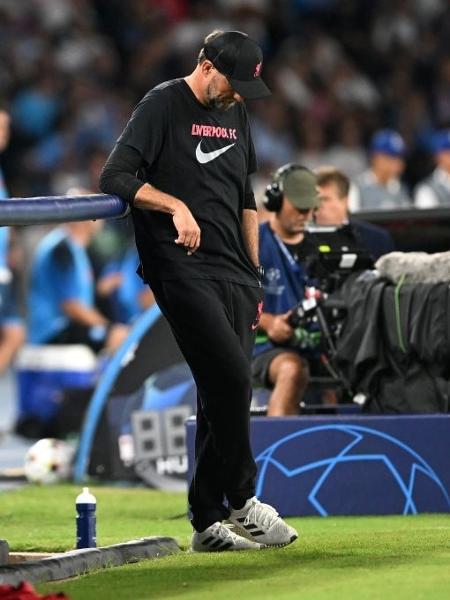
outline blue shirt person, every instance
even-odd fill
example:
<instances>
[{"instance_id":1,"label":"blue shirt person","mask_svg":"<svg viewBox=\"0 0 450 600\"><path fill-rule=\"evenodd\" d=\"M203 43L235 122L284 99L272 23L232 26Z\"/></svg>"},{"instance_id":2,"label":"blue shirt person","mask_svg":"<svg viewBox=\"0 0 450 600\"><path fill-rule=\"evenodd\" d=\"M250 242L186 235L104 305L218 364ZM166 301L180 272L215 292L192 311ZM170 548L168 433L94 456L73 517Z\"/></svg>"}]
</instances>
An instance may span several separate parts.
<instances>
[{"instance_id":1,"label":"blue shirt person","mask_svg":"<svg viewBox=\"0 0 450 600\"><path fill-rule=\"evenodd\" d=\"M137 269L139 264L139 257L134 244L128 248L123 256L119 260L113 261L106 265L100 278L97 284L97 293L108 300L109 313L112 319L118 322L131 324L145 309L152 305L154 301L154 297L148 285L144 283L137 273Z\"/></svg>"},{"instance_id":2,"label":"blue shirt person","mask_svg":"<svg viewBox=\"0 0 450 600\"><path fill-rule=\"evenodd\" d=\"M92 267L86 250L87 246L101 225L100 221L75 222L53 230L42 239L38 247L31 267L28 303L29 341L34 344L86 344L95 351L105 348L112 351L122 342L128 330L125 326L115 326L95 307L95 285Z\"/></svg>"},{"instance_id":3,"label":"blue shirt person","mask_svg":"<svg viewBox=\"0 0 450 600\"><path fill-rule=\"evenodd\" d=\"M375 132L370 143L370 168L356 177L349 194L350 207L352 212L381 210L392 210L412 207L407 189L400 179L406 166L405 159L407 150L404 140L395 130L383 129Z\"/></svg>"},{"instance_id":4,"label":"blue shirt person","mask_svg":"<svg viewBox=\"0 0 450 600\"><path fill-rule=\"evenodd\" d=\"M419 182L414 192L414 206L421 209L450 206L450 129L437 131L433 137L432 142L432 146L436 167L432 173L423 180Z\"/></svg>"}]
</instances>

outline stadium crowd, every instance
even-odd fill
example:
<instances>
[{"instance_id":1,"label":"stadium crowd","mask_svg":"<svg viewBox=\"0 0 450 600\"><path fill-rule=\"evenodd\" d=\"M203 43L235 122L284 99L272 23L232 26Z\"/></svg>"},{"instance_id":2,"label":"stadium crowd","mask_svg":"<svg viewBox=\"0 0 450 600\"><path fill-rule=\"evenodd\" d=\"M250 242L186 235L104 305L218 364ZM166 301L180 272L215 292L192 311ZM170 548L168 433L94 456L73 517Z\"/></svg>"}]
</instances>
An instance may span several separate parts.
<instances>
[{"instance_id":1,"label":"stadium crowd","mask_svg":"<svg viewBox=\"0 0 450 600\"><path fill-rule=\"evenodd\" d=\"M0 100L11 109L13 133L12 144L1 160L11 195L18 197L65 193L73 185L88 187L95 185L89 178L98 160L102 161L122 129L131 108L153 85L184 73L194 62L203 35L215 28L244 30L263 47L265 58L264 73L274 95L262 103L251 103L252 127L262 180L281 164L294 161L311 168L330 163L354 178L367 167L367 152L372 133L386 126L399 132L406 143L407 162L404 178L410 194L417 183L432 170L431 143L433 130L450 125L450 57L447 43L450 27L450 11L445 0L205 0L129 0L31 0L26 3L0 0Z\"/></svg>"}]
</instances>

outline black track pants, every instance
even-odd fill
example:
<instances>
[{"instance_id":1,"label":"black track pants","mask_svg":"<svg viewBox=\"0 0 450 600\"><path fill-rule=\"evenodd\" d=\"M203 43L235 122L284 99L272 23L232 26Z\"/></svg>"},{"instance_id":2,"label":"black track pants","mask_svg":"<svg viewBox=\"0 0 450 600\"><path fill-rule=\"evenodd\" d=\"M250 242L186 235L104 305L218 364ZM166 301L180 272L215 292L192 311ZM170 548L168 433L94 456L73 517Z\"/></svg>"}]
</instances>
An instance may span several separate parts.
<instances>
[{"instance_id":1,"label":"black track pants","mask_svg":"<svg viewBox=\"0 0 450 600\"><path fill-rule=\"evenodd\" d=\"M222 281L193 279L189 280L160 281L152 283L152 288L159 306L169 323L181 350L192 371L197 387L197 406L196 465L189 491L189 501L193 525L196 530L201 531L216 521L221 521L229 515L224 503L225 498L233 507L241 507L254 493L256 466L252 455L249 438L249 411L251 399L251 378L250 365L259 303L262 298L262 289Z\"/></svg>"}]
</instances>

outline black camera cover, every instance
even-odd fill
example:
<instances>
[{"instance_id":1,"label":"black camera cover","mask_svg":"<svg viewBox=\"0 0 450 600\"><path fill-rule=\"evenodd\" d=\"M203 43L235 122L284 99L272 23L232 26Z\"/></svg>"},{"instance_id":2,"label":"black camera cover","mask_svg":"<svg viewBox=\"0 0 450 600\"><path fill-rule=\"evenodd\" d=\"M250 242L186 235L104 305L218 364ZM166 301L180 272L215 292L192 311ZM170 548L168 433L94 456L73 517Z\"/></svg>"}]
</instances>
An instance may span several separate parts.
<instances>
[{"instance_id":1,"label":"black camera cover","mask_svg":"<svg viewBox=\"0 0 450 600\"><path fill-rule=\"evenodd\" d=\"M317 251L309 258L307 268L310 276L322 278L330 274L340 274L344 276L351 273L374 268L374 261L369 251L365 246L358 233L353 226L350 224L341 226L321 226L311 225L305 230L309 242L313 244Z\"/></svg>"}]
</instances>

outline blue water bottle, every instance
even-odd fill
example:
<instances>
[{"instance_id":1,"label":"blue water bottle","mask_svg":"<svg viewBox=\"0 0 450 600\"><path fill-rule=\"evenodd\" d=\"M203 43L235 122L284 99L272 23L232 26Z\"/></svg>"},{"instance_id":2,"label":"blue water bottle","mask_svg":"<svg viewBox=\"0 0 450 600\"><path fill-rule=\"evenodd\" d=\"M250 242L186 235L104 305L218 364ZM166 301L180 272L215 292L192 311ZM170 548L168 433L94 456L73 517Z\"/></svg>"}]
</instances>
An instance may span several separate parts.
<instances>
[{"instance_id":1,"label":"blue water bottle","mask_svg":"<svg viewBox=\"0 0 450 600\"><path fill-rule=\"evenodd\" d=\"M76 549L87 548L96 548L96 498L89 491L89 487L84 487L82 493L77 496L76 501L76 509L77 513L76 522L77 540Z\"/></svg>"}]
</instances>

